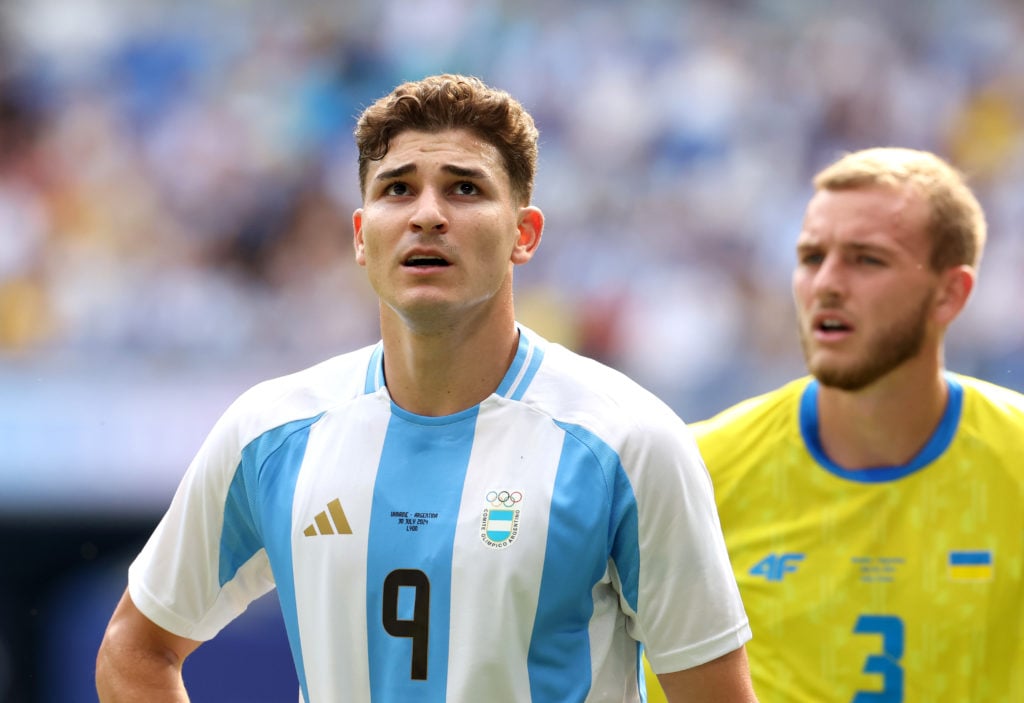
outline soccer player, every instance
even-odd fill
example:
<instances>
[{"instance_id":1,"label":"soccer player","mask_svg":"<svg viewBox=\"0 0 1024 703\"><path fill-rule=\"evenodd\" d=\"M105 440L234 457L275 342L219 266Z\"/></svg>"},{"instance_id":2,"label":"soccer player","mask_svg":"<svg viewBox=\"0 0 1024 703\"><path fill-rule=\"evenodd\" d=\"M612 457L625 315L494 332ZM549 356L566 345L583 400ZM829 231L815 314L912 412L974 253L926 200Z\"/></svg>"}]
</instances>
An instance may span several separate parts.
<instances>
[{"instance_id":1,"label":"soccer player","mask_svg":"<svg viewBox=\"0 0 1024 703\"><path fill-rule=\"evenodd\" d=\"M641 700L641 642L664 674L662 681L671 701L754 701L744 647L750 632L716 514L710 481L686 426L667 406L617 372L544 340L513 318L513 269L532 260L541 240L544 217L531 203L538 135L532 118L513 97L470 77L443 75L401 85L363 112L355 129L362 205L353 215L355 256L378 294L382 341L286 377L263 382L241 396L217 423L188 470L165 516L129 570L127 589L110 622L96 662L101 701L186 700L181 663L200 643L213 637L254 599L276 586L304 701L600 702Z\"/></svg>"},{"instance_id":2,"label":"soccer player","mask_svg":"<svg viewBox=\"0 0 1024 703\"><path fill-rule=\"evenodd\" d=\"M912 701L1024 702L1024 395L944 369L943 338L972 293L987 229L980 205L955 169L933 154L898 148L875 148L846 155L819 173L796 245L796 264L792 280L802 347L810 375L692 426L712 477L727 544L755 635L748 650L755 686L763 702L908 703Z\"/></svg>"}]
</instances>

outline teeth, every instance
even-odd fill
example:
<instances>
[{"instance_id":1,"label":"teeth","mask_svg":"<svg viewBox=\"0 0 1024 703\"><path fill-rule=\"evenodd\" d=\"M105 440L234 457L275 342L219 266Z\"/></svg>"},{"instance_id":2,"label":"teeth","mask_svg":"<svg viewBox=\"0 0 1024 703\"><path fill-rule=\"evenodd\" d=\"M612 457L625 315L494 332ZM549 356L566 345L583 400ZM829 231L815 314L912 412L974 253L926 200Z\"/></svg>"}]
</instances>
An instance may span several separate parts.
<instances>
[{"instance_id":1,"label":"teeth","mask_svg":"<svg viewBox=\"0 0 1024 703\"><path fill-rule=\"evenodd\" d=\"M832 319L827 319L822 321L821 326L824 329L840 329L843 327L842 323L836 320Z\"/></svg>"}]
</instances>

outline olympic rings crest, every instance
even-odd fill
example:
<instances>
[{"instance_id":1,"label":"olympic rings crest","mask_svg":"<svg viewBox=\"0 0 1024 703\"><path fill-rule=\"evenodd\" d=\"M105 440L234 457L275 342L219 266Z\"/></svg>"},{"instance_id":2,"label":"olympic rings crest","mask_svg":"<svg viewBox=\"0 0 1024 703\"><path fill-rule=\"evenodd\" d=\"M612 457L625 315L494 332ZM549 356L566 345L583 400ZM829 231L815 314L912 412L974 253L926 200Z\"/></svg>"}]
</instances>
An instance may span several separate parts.
<instances>
[{"instance_id":1,"label":"olympic rings crest","mask_svg":"<svg viewBox=\"0 0 1024 703\"><path fill-rule=\"evenodd\" d=\"M486 495L486 500L494 507L503 507L510 508L522 501L523 495L521 491L509 491L505 490L497 491L491 490Z\"/></svg>"}]
</instances>

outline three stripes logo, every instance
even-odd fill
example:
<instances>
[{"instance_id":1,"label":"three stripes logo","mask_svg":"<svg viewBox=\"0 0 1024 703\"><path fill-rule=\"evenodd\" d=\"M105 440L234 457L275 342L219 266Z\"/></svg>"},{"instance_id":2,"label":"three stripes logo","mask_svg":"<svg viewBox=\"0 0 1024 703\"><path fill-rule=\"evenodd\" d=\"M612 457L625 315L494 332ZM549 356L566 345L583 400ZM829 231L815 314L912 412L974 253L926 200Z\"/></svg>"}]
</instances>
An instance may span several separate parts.
<instances>
[{"instance_id":1,"label":"three stripes logo","mask_svg":"<svg viewBox=\"0 0 1024 703\"><path fill-rule=\"evenodd\" d=\"M304 535L310 537L321 535L344 534L353 534L339 499L337 498L328 503L326 510L319 513L314 517L314 522L305 528Z\"/></svg>"}]
</instances>

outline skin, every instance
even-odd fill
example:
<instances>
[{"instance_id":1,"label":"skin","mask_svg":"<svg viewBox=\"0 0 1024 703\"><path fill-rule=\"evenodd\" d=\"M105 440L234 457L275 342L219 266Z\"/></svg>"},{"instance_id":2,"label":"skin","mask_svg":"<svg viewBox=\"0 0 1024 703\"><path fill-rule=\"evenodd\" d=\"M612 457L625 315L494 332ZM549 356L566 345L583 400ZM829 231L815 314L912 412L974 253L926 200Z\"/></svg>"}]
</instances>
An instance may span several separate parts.
<instances>
[{"instance_id":1,"label":"skin","mask_svg":"<svg viewBox=\"0 0 1024 703\"><path fill-rule=\"evenodd\" d=\"M97 692L102 703L134 703L140 701L151 701L155 703L183 703L189 700L182 678L182 667L186 657L199 646L200 642L178 636L156 625L137 609L126 590L116 608L108 625L97 656L96 675Z\"/></svg>"},{"instance_id":2,"label":"skin","mask_svg":"<svg viewBox=\"0 0 1024 703\"><path fill-rule=\"evenodd\" d=\"M932 244L926 228L929 210L925 198L910 186L894 187L873 186L816 193L809 203L797 245L797 261L792 280L800 336L807 367L821 382L818 411L822 444L831 459L845 468L856 469L903 464L917 453L937 426L946 405L947 390L943 378L943 341L946 330L966 304L976 276L971 266L958 266L935 272L929 264Z\"/></svg>"},{"instance_id":3,"label":"skin","mask_svg":"<svg viewBox=\"0 0 1024 703\"><path fill-rule=\"evenodd\" d=\"M496 389L514 357L518 342L512 297L513 267L530 261L540 243L544 221L540 209L513 200L511 185L498 150L469 131L453 130L436 133L408 131L395 136L386 155L368 170L363 206L353 213L354 253L379 297L387 388L394 402L410 412L431 416L447 415L477 405ZM97 662L97 686L102 703L125 701L188 701L181 677L182 662L201 643L174 635L151 622L135 607L126 591L106 631ZM754 701L745 650L741 648L703 665L659 677L671 703L750 703ZM418 258L425 265L410 265Z\"/></svg>"},{"instance_id":4,"label":"skin","mask_svg":"<svg viewBox=\"0 0 1024 703\"><path fill-rule=\"evenodd\" d=\"M355 256L380 298L380 314L388 390L396 404L417 414L434 416L450 414L477 405L498 386L515 353L517 342L512 292L514 266L529 262L540 243L544 220L540 209L513 201L511 186L498 149L466 130L455 130L434 134L415 131L403 132L393 140L388 153L368 171L364 204L353 215ZM408 266L414 255L435 260L446 265Z\"/></svg>"},{"instance_id":5,"label":"skin","mask_svg":"<svg viewBox=\"0 0 1024 703\"><path fill-rule=\"evenodd\" d=\"M749 667L745 648L742 647L716 659L693 668L671 673L658 675L658 681L668 703L758 703L750 681Z\"/></svg>"}]
</instances>

